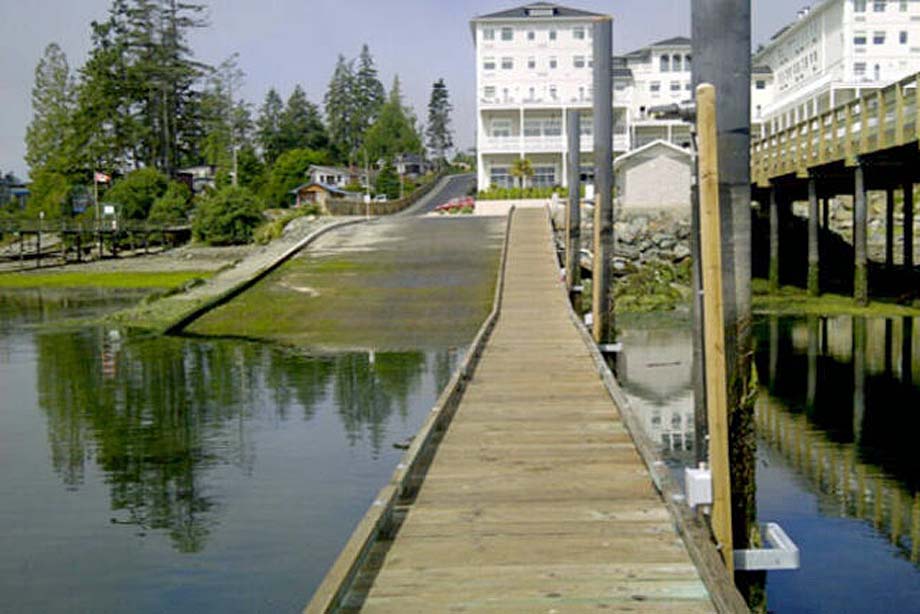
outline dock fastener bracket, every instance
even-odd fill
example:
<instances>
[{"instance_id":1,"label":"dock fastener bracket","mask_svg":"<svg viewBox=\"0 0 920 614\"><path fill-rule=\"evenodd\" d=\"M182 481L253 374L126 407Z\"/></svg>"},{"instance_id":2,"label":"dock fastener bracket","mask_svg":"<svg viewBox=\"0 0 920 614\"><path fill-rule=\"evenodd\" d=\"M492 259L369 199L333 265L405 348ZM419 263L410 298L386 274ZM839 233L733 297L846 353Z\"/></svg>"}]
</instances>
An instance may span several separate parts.
<instances>
[{"instance_id":1,"label":"dock fastener bracket","mask_svg":"<svg viewBox=\"0 0 920 614\"><path fill-rule=\"evenodd\" d=\"M799 549L777 523L767 522L760 527L764 540L771 547L758 549L740 549L734 550L734 566L736 570L750 571L773 570L791 570L800 568Z\"/></svg>"}]
</instances>

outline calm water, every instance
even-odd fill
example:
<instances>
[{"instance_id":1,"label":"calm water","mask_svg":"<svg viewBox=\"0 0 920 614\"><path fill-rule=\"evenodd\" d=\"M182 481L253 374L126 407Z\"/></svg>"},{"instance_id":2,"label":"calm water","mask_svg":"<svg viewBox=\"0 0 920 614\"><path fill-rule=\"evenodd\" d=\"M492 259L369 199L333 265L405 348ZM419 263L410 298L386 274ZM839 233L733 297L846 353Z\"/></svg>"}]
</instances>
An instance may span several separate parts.
<instances>
[{"instance_id":1,"label":"calm water","mask_svg":"<svg viewBox=\"0 0 920 614\"><path fill-rule=\"evenodd\" d=\"M386 482L403 452L392 445L415 434L461 355L457 349L422 352L345 354L313 357L270 346L239 341L137 337L98 327L56 330L34 324L64 316L92 314L115 304L110 295L36 301L36 296L0 299L0 581L0 610L14 612L251 612L300 611L381 486Z\"/></svg>"},{"instance_id":2,"label":"calm water","mask_svg":"<svg viewBox=\"0 0 920 614\"><path fill-rule=\"evenodd\" d=\"M835 318L760 318L756 323L756 360L762 386L758 403L758 508L761 521L778 521L801 549L801 570L768 573L768 607L774 613L861 612L920 612L920 456L917 452L917 434L920 430L920 336L920 322L910 319ZM627 329L624 386L646 418L646 425L673 464L693 462L693 423L690 332L684 328Z\"/></svg>"}]
</instances>

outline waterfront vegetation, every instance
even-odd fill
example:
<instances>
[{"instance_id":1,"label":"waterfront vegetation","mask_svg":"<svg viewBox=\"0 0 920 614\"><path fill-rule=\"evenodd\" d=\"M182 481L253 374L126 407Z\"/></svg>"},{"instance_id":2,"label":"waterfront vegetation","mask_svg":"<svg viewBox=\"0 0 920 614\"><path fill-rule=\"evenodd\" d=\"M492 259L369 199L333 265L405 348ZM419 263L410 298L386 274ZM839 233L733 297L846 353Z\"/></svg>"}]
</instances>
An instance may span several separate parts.
<instances>
[{"instance_id":1,"label":"waterfront vegetation","mask_svg":"<svg viewBox=\"0 0 920 614\"><path fill-rule=\"evenodd\" d=\"M146 289L168 289L184 287L196 280L208 279L213 273L202 271L149 272L95 271L61 271L57 272L32 272L26 273L14 272L0 274L0 290L10 290L32 288L65 288Z\"/></svg>"}]
</instances>

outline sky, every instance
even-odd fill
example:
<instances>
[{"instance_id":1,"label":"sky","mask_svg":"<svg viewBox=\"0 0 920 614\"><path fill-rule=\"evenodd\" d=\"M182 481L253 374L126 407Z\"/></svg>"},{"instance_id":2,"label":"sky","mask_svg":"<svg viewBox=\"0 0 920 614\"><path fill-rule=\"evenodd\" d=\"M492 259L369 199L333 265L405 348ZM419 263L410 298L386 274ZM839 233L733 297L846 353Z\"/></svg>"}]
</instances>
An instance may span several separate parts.
<instances>
[{"instance_id":1,"label":"sky","mask_svg":"<svg viewBox=\"0 0 920 614\"><path fill-rule=\"evenodd\" d=\"M526 4L527 0L268 0L198 0L208 5L208 28L195 32L191 40L196 59L215 65L235 52L246 75L242 96L258 108L270 86L277 88L285 100L297 83L302 85L310 100L320 105L339 53L356 58L364 42L368 44L387 90L398 73L406 101L424 122L432 83L444 77L451 97L455 144L465 148L475 145L475 77L474 54L469 24L472 17ZM29 0L27 11L22 0L0 0L0 170L26 177L24 134L32 115L31 96L35 68L47 43L56 42L63 48L73 71L85 62L90 48L90 21L105 19L112 0ZM570 0L561 5L614 15L614 53L626 52L672 36L690 34L690 0ZM794 18L796 13L808 0L752 0L752 36L755 46Z\"/></svg>"}]
</instances>

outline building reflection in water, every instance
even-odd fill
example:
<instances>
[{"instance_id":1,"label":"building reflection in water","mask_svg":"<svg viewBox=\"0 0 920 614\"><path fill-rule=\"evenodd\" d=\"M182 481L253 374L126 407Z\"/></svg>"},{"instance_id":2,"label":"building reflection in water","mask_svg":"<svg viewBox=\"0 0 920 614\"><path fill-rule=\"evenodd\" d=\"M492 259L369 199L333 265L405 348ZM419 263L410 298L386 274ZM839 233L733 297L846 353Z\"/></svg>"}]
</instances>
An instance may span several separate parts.
<instances>
[{"instance_id":1,"label":"building reflection in water","mask_svg":"<svg viewBox=\"0 0 920 614\"><path fill-rule=\"evenodd\" d=\"M914 563L920 562L920 460L916 452L916 434L920 428L920 391L913 385L916 380L914 355L917 345L914 320L909 317L894 319L851 317L768 318L757 325L757 333L762 342L757 357L761 372L769 372L757 404L757 420L762 442L784 457L817 496L821 515L863 520Z\"/></svg>"}]
</instances>

